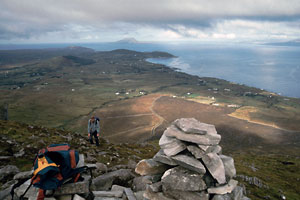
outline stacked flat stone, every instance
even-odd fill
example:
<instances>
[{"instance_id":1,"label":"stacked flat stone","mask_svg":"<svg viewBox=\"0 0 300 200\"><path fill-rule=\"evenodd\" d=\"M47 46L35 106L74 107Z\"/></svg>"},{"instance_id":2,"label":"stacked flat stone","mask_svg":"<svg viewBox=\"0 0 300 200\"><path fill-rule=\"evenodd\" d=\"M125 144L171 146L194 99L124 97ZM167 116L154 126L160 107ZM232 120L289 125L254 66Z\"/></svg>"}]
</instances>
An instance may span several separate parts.
<instances>
[{"instance_id":1,"label":"stacked flat stone","mask_svg":"<svg viewBox=\"0 0 300 200\"><path fill-rule=\"evenodd\" d=\"M236 173L233 157L222 155L222 149L219 145L221 138L213 125L202 123L193 118L182 118L174 121L171 126L166 129L159 141L161 149L152 159L143 160L138 163L135 170L137 173L143 176L156 175L160 175L160 180L147 186L147 188L144 194L144 198L149 199L169 199L192 200L198 199L205 200L211 199L216 200L230 199L239 200L245 200L250 199L243 195L243 191L242 187L237 186L238 181L234 180Z\"/></svg>"}]
</instances>

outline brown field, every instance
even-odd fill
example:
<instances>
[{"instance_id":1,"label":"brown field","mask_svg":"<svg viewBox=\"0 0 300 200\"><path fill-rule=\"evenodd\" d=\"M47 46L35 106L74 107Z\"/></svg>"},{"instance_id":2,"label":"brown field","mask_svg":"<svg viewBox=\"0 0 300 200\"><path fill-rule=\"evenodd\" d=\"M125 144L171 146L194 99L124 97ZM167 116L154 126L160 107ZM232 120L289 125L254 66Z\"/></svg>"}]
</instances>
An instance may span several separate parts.
<instances>
[{"instance_id":1,"label":"brown field","mask_svg":"<svg viewBox=\"0 0 300 200\"><path fill-rule=\"evenodd\" d=\"M203 122L215 125L218 133L222 135L222 145L226 151L230 152L233 150L245 151L249 150L260 151L265 151L277 153L289 145L290 152L295 152L293 148L299 148L299 132L291 132L262 124L249 122L249 121L230 116L235 110L231 108L214 106L195 102L180 98L175 98L168 95L160 94L151 94L145 96L124 100L109 104L92 112L101 118L102 135L106 138L115 143L128 142L141 142L146 140L157 139L160 137L164 129L172 122L176 119L184 117L186 118L193 117ZM86 127L87 121L89 116L83 116L76 122L83 132L86 131L81 127Z\"/></svg>"}]
</instances>

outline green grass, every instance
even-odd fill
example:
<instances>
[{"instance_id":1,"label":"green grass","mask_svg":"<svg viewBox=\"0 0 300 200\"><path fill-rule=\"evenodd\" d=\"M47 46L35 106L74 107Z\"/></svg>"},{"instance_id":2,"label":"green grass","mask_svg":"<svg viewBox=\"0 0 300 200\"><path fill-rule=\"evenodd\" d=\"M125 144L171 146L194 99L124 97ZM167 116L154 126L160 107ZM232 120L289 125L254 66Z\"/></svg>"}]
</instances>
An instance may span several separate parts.
<instances>
[{"instance_id":1,"label":"green grass","mask_svg":"<svg viewBox=\"0 0 300 200\"><path fill-rule=\"evenodd\" d=\"M253 153L246 154L245 152L240 154L236 153L233 156L235 163L237 174L242 174L251 177L256 177L260 179L263 183L263 184L268 186L268 188L260 188L254 185L251 185L247 182L245 182L238 178L239 181L246 185L247 190L250 193L246 195L253 199L265 199L268 195L272 199L279 199L281 192L285 195L287 199L291 199L296 200L300 198L300 188L299 184L300 176L300 160L298 156L293 156L273 154L268 155L263 153L259 154ZM257 169L256 171L251 168L251 165Z\"/></svg>"}]
</instances>

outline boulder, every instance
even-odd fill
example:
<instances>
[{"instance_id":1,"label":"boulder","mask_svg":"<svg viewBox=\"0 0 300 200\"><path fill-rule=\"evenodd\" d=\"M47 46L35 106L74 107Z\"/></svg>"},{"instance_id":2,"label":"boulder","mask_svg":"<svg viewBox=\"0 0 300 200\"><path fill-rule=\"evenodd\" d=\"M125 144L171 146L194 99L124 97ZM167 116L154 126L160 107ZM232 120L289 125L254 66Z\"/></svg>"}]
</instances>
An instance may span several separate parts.
<instances>
[{"instance_id":1,"label":"boulder","mask_svg":"<svg viewBox=\"0 0 300 200\"><path fill-rule=\"evenodd\" d=\"M223 194L230 193L234 190L238 183L238 181L231 179L228 183L228 184L223 185L216 187L212 187L207 189L208 193L213 194L221 194L221 195Z\"/></svg>"},{"instance_id":2,"label":"boulder","mask_svg":"<svg viewBox=\"0 0 300 200\"><path fill-rule=\"evenodd\" d=\"M182 151L186 149L186 145L184 143L177 139L173 137L168 137L164 134L163 134L159 141L159 144L165 155L166 154L168 156L172 156L177 154Z\"/></svg>"},{"instance_id":3,"label":"boulder","mask_svg":"<svg viewBox=\"0 0 300 200\"><path fill-rule=\"evenodd\" d=\"M33 170L29 171L21 172L17 174L13 177L14 180L29 179L31 178L33 174Z\"/></svg>"},{"instance_id":4,"label":"boulder","mask_svg":"<svg viewBox=\"0 0 300 200\"><path fill-rule=\"evenodd\" d=\"M229 157L230 156L220 155L220 157L224 165L225 171L225 175L228 180L229 180L234 177L236 176L236 171L233 158Z\"/></svg>"},{"instance_id":5,"label":"boulder","mask_svg":"<svg viewBox=\"0 0 300 200\"><path fill-rule=\"evenodd\" d=\"M136 166L135 171L137 174L144 175L148 175L161 174L169 168L169 166L162 163L157 162L152 159L142 159Z\"/></svg>"},{"instance_id":6,"label":"boulder","mask_svg":"<svg viewBox=\"0 0 300 200\"><path fill-rule=\"evenodd\" d=\"M73 194L84 194L89 193L89 180L85 180L81 182L80 182L65 184L61 186L61 187L56 190L54 195L57 196Z\"/></svg>"},{"instance_id":7,"label":"boulder","mask_svg":"<svg viewBox=\"0 0 300 200\"><path fill-rule=\"evenodd\" d=\"M204 200L209 200L209 195L208 193L203 191L201 192L182 191L174 190L176 191L169 190L163 191L166 196L169 196L177 200L197 200L195 199Z\"/></svg>"},{"instance_id":8,"label":"boulder","mask_svg":"<svg viewBox=\"0 0 300 200\"><path fill-rule=\"evenodd\" d=\"M207 153L209 154L205 154L202 159L205 165L212 176L216 179L219 184L223 184L226 183L225 172L224 166L222 161L220 157L215 153Z\"/></svg>"},{"instance_id":9,"label":"boulder","mask_svg":"<svg viewBox=\"0 0 300 200\"><path fill-rule=\"evenodd\" d=\"M205 135L193 134L187 134L180 131L176 126L172 125L171 126L167 128L165 132L164 131L165 136L170 137L174 137L180 140L193 143L210 146L219 144L219 143L221 139L221 135L214 133L214 134L209 132Z\"/></svg>"},{"instance_id":10,"label":"boulder","mask_svg":"<svg viewBox=\"0 0 300 200\"><path fill-rule=\"evenodd\" d=\"M206 170L202 163L198 160L194 158L190 157L186 155L175 155L177 156L173 156L172 158L176 163L184 168L186 168L199 173L201 174L205 174Z\"/></svg>"},{"instance_id":11,"label":"boulder","mask_svg":"<svg viewBox=\"0 0 300 200\"><path fill-rule=\"evenodd\" d=\"M194 118L180 118L182 119L178 119L173 122L174 125L181 130L186 133L191 133L203 135L208 134L206 133L212 134L216 134L217 132L215 128L215 126L208 124L202 123Z\"/></svg>"},{"instance_id":12,"label":"boulder","mask_svg":"<svg viewBox=\"0 0 300 200\"><path fill-rule=\"evenodd\" d=\"M202 180L203 174L199 174L179 166L171 169L167 170L162 177L161 180L163 187L167 190L192 191L199 191L204 190L207 188L205 182Z\"/></svg>"},{"instance_id":13,"label":"boulder","mask_svg":"<svg viewBox=\"0 0 300 200\"><path fill-rule=\"evenodd\" d=\"M119 169L121 170L114 171L101 175L97 177L92 180L92 184L91 188L96 191L107 190L109 190L114 182L119 182L126 183L130 180L134 178L134 176L130 169Z\"/></svg>"},{"instance_id":14,"label":"boulder","mask_svg":"<svg viewBox=\"0 0 300 200\"><path fill-rule=\"evenodd\" d=\"M134 160L130 159L129 159L127 163L128 168L131 169L135 169L135 168L137 164Z\"/></svg>"},{"instance_id":15,"label":"boulder","mask_svg":"<svg viewBox=\"0 0 300 200\"><path fill-rule=\"evenodd\" d=\"M193 154L196 159L198 159L202 158L205 153L206 152L201 149L196 145L188 145L187 148L189 152Z\"/></svg>"},{"instance_id":16,"label":"boulder","mask_svg":"<svg viewBox=\"0 0 300 200\"><path fill-rule=\"evenodd\" d=\"M133 179L133 187L134 191L141 191L146 190L146 186L149 184L151 184L154 182L150 179L152 179L151 176L139 176L141 177L137 177Z\"/></svg>"},{"instance_id":17,"label":"boulder","mask_svg":"<svg viewBox=\"0 0 300 200\"><path fill-rule=\"evenodd\" d=\"M157 182L150 185L147 185L147 187L149 187L151 191L156 192L162 192L162 182L160 181L161 182Z\"/></svg>"},{"instance_id":18,"label":"boulder","mask_svg":"<svg viewBox=\"0 0 300 200\"><path fill-rule=\"evenodd\" d=\"M8 165L6 166L1 168L0 171L0 181L2 181L7 178L11 177L12 178L15 174L19 173L19 171L18 167L17 167L13 165Z\"/></svg>"},{"instance_id":19,"label":"boulder","mask_svg":"<svg viewBox=\"0 0 300 200\"><path fill-rule=\"evenodd\" d=\"M134 193L136 197L137 200L146 200L143 196L145 192L146 191L139 191Z\"/></svg>"},{"instance_id":20,"label":"boulder","mask_svg":"<svg viewBox=\"0 0 300 200\"><path fill-rule=\"evenodd\" d=\"M107 165L106 165L102 163L97 162L96 165L97 171L101 173L107 173L108 170Z\"/></svg>"},{"instance_id":21,"label":"boulder","mask_svg":"<svg viewBox=\"0 0 300 200\"><path fill-rule=\"evenodd\" d=\"M170 157L165 155L162 149L160 151L156 153L156 154L153 158L153 160L159 162L172 166L177 166L176 162L173 161Z\"/></svg>"}]
</instances>

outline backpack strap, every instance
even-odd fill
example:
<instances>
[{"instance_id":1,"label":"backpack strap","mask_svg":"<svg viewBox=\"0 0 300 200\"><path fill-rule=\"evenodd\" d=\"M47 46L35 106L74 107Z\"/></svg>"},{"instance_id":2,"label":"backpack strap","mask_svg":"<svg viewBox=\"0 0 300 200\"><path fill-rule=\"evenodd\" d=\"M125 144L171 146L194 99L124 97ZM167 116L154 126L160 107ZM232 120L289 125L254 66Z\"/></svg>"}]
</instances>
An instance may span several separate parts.
<instances>
[{"instance_id":1,"label":"backpack strap","mask_svg":"<svg viewBox=\"0 0 300 200\"><path fill-rule=\"evenodd\" d=\"M44 200L45 196L45 190L41 189L39 189L38 196L37 195L37 200Z\"/></svg>"},{"instance_id":2,"label":"backpack strap","mask_svg":"<svg viewBox=\"0 0 300 200\"><path fill-rule=\"evenodd\" d=\"M70 158L70 162L71 168L75 169L76 167L76 161L75 154L75 150L70 150L69 152Z\"/></svg>"},{"instance_id":3,"label":"backpack strap","mask_svg":"<svg viewBox=\"0 0 300 200\"><path fill-rule=\"evenodd\" d=\"M71 148L70 147L69 145L59 145L57 146L48 146L47 149L49 152L54 151L67 151Z\"/></svg>"}]
</instances>

